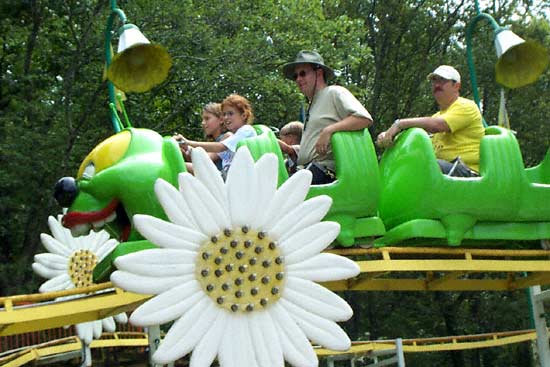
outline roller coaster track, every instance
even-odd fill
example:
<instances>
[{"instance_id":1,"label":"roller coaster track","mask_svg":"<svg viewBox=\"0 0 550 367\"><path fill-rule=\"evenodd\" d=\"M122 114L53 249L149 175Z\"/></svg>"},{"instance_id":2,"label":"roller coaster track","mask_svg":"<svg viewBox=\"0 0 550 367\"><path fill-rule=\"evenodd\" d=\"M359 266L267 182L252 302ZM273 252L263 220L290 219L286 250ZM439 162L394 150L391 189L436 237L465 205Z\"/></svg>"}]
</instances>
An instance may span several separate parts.
<instances>
[{"instance_id":1,"label":"roller coaster track","mask_svg":"<svg viewBox=\"0 0 550 367\"><path fill-rule=\"evenodd\" d=\"M519 331L500 332L474 335L435 338L409 339L402 340L403 352L407 353L454 351L459 350L496 347L535 340L537 333L533 330L523 330ZM0 366L7 367L17 367L33 361L58 360L80 357L83 345L78 337L73 336L19 349L0 356ZM379 340L375 341L354 342L348 351L340 352L319 348L314 349L319 357L338 356L347 356L351 357L368 356L372 353L395 349L395 340ZM92 342L90 349L120 347L144 347L148 346L147 334L136 332L132 333L124 332L104 333L101 338Z\"/></svg>"},{"instance_id":2,"label":"roller coaster track","mask_svg":"<svg viewBox=\"0 0 550 367\"><path fill-rule=\"evenodd\" d=\"M324 283L327 287L335 291L349 290L354 291L438 291L493 290L500 291L524 288L534 285L550 285L550 250L506 250L450 248L388 248L361 248L330 250L333 252L353 258L362 270L360 276L346 281ZM115 288L108 282L87 287L51 293L11 296L0 298L0 336L18 334L64 326L103 318L134 309L151 296L140 295ZM55 298L72 296L72 299L60 301Z\"/></svg>"},{"instance_id":3,"label":"roller coaster track","mask_svg":"<svg viewBox=\"0 0 550 367\"><path fill-rule=\"evenodd\" d=\"M550 285L550 250L516 250L418 247L386 247L384 248L362 248L340 249L330 251L354 259L360 267L362 273L357 278L341 281L324 283L325 286L335 291L478 291L486 290L503 291L526 288L535 285Z\"/></svg>"}]
</instances>

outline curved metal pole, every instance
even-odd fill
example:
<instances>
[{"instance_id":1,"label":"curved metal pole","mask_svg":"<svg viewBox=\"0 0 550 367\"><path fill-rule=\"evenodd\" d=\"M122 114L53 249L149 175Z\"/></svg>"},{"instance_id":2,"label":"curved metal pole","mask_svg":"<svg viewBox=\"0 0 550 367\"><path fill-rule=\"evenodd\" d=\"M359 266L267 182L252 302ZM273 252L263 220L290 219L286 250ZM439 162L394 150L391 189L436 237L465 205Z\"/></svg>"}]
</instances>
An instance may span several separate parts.
<instances>
[{"instance_id":1,"label":"curved metal pole","mask_svg":"<svg viewBox=\"0 0 550 367\"><path fill-rule=\"evenodd\" d=\"M111 40L113 23L116 15L122 23L126 23L127 19L123 11L116 7L116 0L111 0L111 12L108 19L107 24L105 31L105 42L104 46L105 50L105 56L106 68L108 68L111 63L112 59ZM113 128L116 132L122 131L122 125L120 120L116 112L116 109L110 109L110 115ZM107 84L109 96L109 102L116 105L115 89L113 83L109 80L107 80Z\"/></svg>"},{"instance_id":2,"label":"curved metal pole","mask_svg":"<svg viewBox=\"0 0 550 367\"><path fill-rule=\"evenodd\" d=\"M493 17L488 14L480 12L467 27L466 37L467 53L467 59L468 67L470 75L470 79L475 102L480 110L481 112L481 106L477 83L476 73L473 59L472 44L472 35L476 25L479 20L484 19L489 21L492 26L495 33L496 34L502 29L494 19ZM484 118L482 118L483 125L486 127L488 126ZM476 0L476 10L479 11L479 6Z\"/></svg>"}]
</instances>

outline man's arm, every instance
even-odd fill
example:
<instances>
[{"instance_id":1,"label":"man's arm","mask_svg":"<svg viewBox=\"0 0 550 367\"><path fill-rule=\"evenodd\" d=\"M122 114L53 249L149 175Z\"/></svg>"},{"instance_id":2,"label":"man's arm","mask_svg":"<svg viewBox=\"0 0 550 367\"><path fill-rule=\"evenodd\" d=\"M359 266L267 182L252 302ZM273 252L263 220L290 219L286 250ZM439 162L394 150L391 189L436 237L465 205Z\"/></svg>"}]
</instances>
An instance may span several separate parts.
<instances>
[{"instance_id":1,"label":"man's arm","mask_svg":"<svg viewBox=\"0 0 550 367\"><path fill-rule=\"evenodd\" d=\"M419 117L415 118L411 118L399 119L394 122L390 128L378 135L376 142L377 145L384 148L392 145L394 137L401 131L409 128L416 127L422 128L429 133L447 132L451 131L445 120L441 117Z\"/></svg>"},{"instance_id":2,"label":"man's arm","mask_svg":"<svg viewBox=\"0 0 550 367\"><path fill-rule=\"evenodd\" d=\"M316 145L316 149L317 153L322 154L326 153L330 144L332 134L339 131L350 131L361 130L368 127L372 124L372 120L368 118L350 115L335 123L325 127L321 132L317 141Z\"/></svg>"}]
</instances>

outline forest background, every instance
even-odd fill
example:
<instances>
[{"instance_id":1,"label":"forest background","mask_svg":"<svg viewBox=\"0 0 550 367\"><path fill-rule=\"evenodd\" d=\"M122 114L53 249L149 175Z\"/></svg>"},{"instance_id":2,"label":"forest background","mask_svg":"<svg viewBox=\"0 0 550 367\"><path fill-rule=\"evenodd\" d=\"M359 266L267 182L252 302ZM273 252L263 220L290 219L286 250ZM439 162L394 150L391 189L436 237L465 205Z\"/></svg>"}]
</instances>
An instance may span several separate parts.
<instances>
[{"instance_id":1,"label":"forest background","mask_svg":"<svg viewBox=\"0 0 550 367\"><path fill-rule=\"evenodd\" d=\"M425 76L439 64L454 64L462 73L462 96L473 98L466 64L465 29L475 14L474 1L444 0L237 0L203 1L181 0L131 0L118 2L131 23L135 23L151 41L165 46L175 61L166 82L144 94L129 94L125 105L134 126L153 129L167 136L177 131L190 137L201 138L200 118L201 106L235 92L244 95L253 103L257 123L278 127L297 118L305 101L293 82L284 79L279 69L302 49L319 50L327 64L340 71L336 83L347 86L370 111L375 121L374 134L386 129L396 117L429 115L437 110ZM0 10L0 296L36 292L42 280L30 270L34 254L44 252L38 236L47 230L47 216L61 213L52 196L54 183L63 176L74 176L81 161L95 145L113 133L109 116L107 91L104 76L104 32L109 10L108 0L2 0ZM445 336L531 328L525 291L512 292L373 292L345 294L355 311L354 319L344 325L353 339ZM521 146L528 167L540 161L548 149L550 102L550 70L534 84L515 90L506 90L509 117ZM508 26L523 38L536 40L550 50L549 1L492 0L482 2L481 10L492 15L499 24ZM533 366L530 344L461 352L407 355L407 366ZM485 117L489 124L496 124L500 91L494 79L495 53L491 25L480 21L474 34L474 57Z\"/></svg>"}]
</instances>

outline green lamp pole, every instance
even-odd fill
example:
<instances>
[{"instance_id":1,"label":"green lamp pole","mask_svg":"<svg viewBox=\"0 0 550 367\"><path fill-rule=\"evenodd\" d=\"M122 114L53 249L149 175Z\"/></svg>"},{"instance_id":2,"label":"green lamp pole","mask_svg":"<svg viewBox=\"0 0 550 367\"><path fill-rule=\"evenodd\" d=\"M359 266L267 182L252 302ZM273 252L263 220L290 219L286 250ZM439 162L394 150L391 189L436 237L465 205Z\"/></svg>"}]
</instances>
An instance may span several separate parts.
<instances>
[{"instance_id":1,"label":"green lamp pole","mask_svg":"<svg viewBox=\"0 0 550 367\"><path fill-rule=\"evenodd\" d=\"M478 1L476 0L475 3L476 12L477 14L467 28L466 36L467 54L467 60L471 83L475 102L481 111L481 104L478 90L477 81L474 63L473 59L472 44L472 37L475 27L480 20L484 19L488 21L491 25L496 35L505 28L500 27L491 15L481 12L480 10ZM487 127L487 124L484 118L482 120L485 127Z\"/></svg>"},{"instance_id":2,"label":"green lamp pole","mask_svg":"<svg viewBox=\"0 0 550 367\"><path fill-rule=\"evenodd\" d=\"M116 6L116 0L111 0L110 3L111 12L108 19L105 31L105 42L104 46L105 50L105 55L106 69L110 66L112 59L112 51L111 46L112 30L115 17L118 17L120 21L124 24L127 22L126 16L122 10ZM107 78L107 84L109 96L110 115L112 126L116 133L122 130L122 124L116 111L116 97L114 84Z\"/></svg>"}]
</instances>

